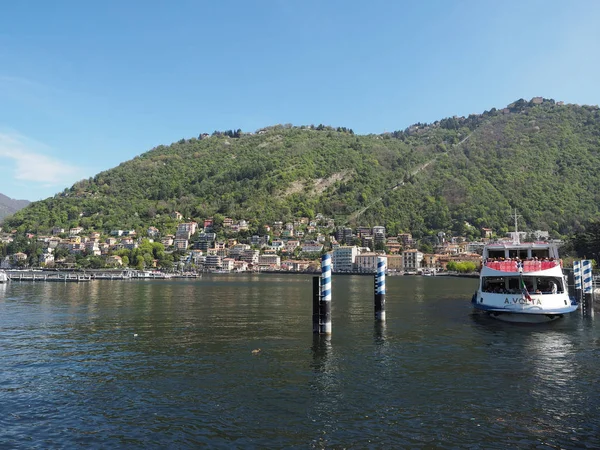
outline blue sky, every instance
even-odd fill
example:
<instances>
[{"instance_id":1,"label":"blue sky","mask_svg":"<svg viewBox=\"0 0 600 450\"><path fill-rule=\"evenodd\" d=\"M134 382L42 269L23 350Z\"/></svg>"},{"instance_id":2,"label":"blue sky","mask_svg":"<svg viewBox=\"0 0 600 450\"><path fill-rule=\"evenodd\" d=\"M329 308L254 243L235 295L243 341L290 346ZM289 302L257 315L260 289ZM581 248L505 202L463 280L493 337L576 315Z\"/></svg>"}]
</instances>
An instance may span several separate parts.
<instances>
[{"instance_id":1,"label":"blue sky","mask_svg":"<svg viewBox=\"0 0 600 450\"><path fill-rule=\"evenodd\" d=\"M19 199L37 200L51 196L80 179L90 177L157 146L215 130L238 129L253 131L264 126L281 123L347 126L362 134L399 130L417 122L430 122L453 115L466 115L504 106L517 99L538 96L582 104L600 104L600 1L433 1L413 2L391 1L256 0L204 2L198 1L45 1L3 2L0 15L0 193Z\"/></svg>"}]
</instances>

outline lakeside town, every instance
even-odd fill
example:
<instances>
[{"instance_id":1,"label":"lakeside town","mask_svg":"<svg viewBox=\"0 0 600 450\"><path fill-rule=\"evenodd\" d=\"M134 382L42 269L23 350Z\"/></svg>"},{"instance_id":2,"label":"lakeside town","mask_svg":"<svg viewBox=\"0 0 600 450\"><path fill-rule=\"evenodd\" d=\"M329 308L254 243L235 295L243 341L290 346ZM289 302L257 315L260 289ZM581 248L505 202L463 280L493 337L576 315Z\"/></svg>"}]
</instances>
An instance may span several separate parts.
<instances>
[{"instance_id":1,"label":"lakeside town","mask_svg":"<svg viewBox=\"0 0 600 450\"><path fill-rule=\"evenodd\" d=\"M499 238L490 227L477 230L482 238L473 241L461 236L447 236L443 233L417 240L408 232L389 236L384 226L361 226L354 228L336 225L335 220L318 213L313 219L300 217L288 222L278 221L260 226L261 234L249 234L249 224L244 220L223 219L218 225L212 217L201 221L186 220L179 212L173 212L171 217L177 221L176 234L163 234L158 228L151 226L143 230L130 230L115 229L106 234L78 227L68 229L54 227L50 235L18 234L16 230L7 231L0 229L0 269L52 269L65 270L88 269L135 269L140 271L192 273L213 272L219 273L274 272L308 273L320 271L320 255L331 251L333 271L339 273L375 273L378 257L387 257L387 271L392 274L433 274L444 271L475 272L481 264L481 251L487 241L500 239L513 240L512 233ZM549 240L548 232L538 231L531 233L520 232L521 239Z\"/></svg>"}]
</instances>

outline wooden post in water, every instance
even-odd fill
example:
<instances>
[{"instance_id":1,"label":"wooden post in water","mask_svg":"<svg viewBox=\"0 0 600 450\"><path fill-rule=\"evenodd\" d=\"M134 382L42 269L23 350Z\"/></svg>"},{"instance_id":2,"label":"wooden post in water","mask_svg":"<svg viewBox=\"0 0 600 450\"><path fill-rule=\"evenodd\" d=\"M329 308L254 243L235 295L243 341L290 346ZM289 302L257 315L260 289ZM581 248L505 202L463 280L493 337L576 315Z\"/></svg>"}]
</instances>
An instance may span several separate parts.
<instances>
[{"instance_id":1,"label":"wooden post in water","mask_svg":"<svg viewBox=\"0 0 600 450\"><path fill-rule=\"evenodd\" d=\"M313 279L313 312L312 316L313 328L313 333L318 334L319 332L320 305L321 295L321 290L320 277L316 275Z\"/></svg>"},{"instance_id":2,"label":"wooden post in water","mask_svg":"<svg viewBox=\"0 0 600 450\"><path fill-rule=\"evenodd\" d=\"M319 303L319 334L331 334L332 330L331 317L331 302L332 298L331 285L331 254L326 254L322 256L321 267L321 295Z\"/></svg>"},{"instance_id":3,"label":"wooden post in water","mask_svg":"<svg viewBox=\"0 0 600 450\"><path fill-rule=\"evenodd\" d=\"M575 299L582 309L583 308L582 301L582 277L581 270L582 266L581 261L573 261L573 275L574 281Z\"/></svg>"},{"instance_id":4,"label":"wooden post in water","mask_svg":"<svg viewBox=\"0 0 600 450\"><path fill-rule=\"evenodd\" d=\"M386 262L386 258L382 257L377 257L377 269L375 277L374 307L375 313L375 320L381 322L385 322L386 318L385 305L385 280Z\"/></svg>"},{"instance_id":5,"label":"wooden post in water","mask_svg":"<svg viewBox=\"0 0 600 450\"><path fill-rule=\"evenodd\" d=\"M593 316L593 302L594 298L593 288L592 269L592 265L590 259L581 261L582 274L583 294L582 311L584 315L589 316Z\"/></svg>"}]
</instances>

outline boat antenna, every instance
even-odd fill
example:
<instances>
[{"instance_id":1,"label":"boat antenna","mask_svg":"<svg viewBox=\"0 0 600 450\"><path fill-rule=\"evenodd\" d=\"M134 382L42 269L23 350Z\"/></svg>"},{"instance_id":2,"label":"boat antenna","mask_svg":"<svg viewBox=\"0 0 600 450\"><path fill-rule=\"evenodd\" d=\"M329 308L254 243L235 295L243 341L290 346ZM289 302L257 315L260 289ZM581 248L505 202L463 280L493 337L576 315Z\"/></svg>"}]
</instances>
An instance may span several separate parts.
<instances>
[{"instance_id":1,"label":"boat antenna","mask_svg":"<svg viewBox=\"0 0 600 450\"><path fill-rule=\"evenodd\" d=\"M517 214L517 210L515 207L514 215L515 231L513 241L514 244L520 244L520 239L518 231L518 217L521 217Z\"/></svg>"}]
</instances>

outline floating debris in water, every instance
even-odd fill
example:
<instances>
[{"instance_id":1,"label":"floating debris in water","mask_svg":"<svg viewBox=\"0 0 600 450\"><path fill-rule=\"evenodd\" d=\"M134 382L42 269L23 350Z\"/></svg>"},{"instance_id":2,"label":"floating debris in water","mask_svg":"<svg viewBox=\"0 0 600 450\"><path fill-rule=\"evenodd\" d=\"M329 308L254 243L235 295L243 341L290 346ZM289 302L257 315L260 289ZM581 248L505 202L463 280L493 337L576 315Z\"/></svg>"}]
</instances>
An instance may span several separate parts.
<instances>
[{"instance_id":1,"label":"floating debris in water","mask_svg":"<svg viewBox=\"0 0 600 450\"><path fill-rule=\"evenodd\" d=\"M254 355L258 355L261 351L261 349L260 348L252 350L251 354L252 353Z\"/></svg>"}]
</instances>

